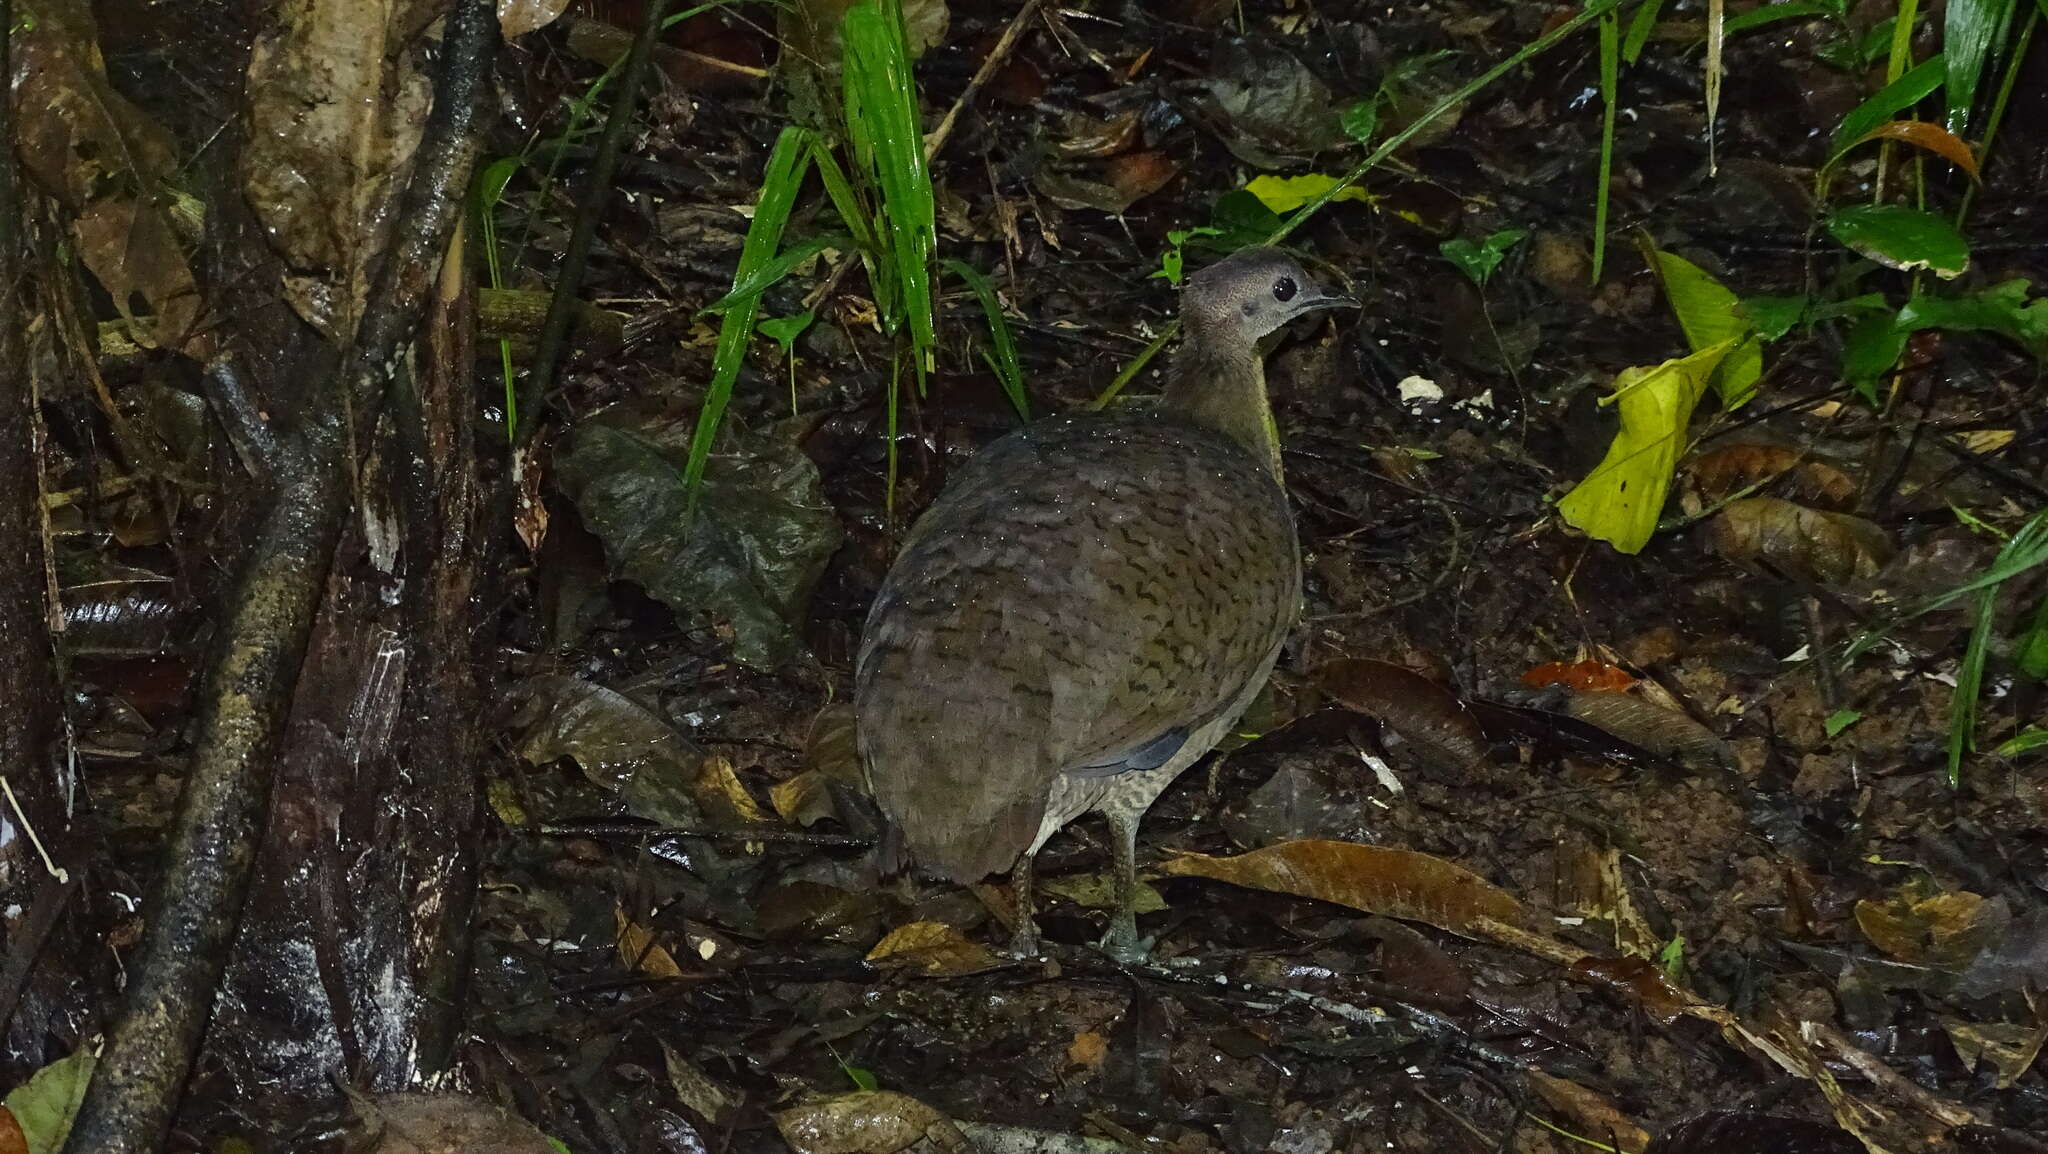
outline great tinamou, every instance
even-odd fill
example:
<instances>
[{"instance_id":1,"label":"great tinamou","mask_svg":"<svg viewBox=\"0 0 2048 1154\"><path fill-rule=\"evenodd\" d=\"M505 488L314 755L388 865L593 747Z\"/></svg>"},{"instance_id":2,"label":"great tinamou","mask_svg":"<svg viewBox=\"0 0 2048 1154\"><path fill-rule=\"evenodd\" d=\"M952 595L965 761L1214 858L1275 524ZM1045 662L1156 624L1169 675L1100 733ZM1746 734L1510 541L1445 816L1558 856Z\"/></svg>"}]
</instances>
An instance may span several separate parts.
<instances>
[{"instance_id":1,"label":"great tinamou","mask_svg":"<svg viewBox=\"0 0 2048 1154\"><path fill-rule=\"evenodd\" d=\"M860 747L874 797L919 865L963 884L1014 869L1019 922L1012 950L1036 951L1030 892L1032 857L1053 833L1088 811L1108 818L1115 852L1115 910L1102 947L1122 959L1142 954L1133 916L1136 825L1158 795L1217 742L1265 683L1300 603L1299 555L1264 378L1259 340L1302 314L1354 303L1326 293L1281 251L1244 249L1192 277L1182 297L1184 342L1172 364L1163 401L1152 413L1073 414L1032 423L983 449L913 526L870 611L857 661L855 700Z\"/></svg>"}]
</instances>

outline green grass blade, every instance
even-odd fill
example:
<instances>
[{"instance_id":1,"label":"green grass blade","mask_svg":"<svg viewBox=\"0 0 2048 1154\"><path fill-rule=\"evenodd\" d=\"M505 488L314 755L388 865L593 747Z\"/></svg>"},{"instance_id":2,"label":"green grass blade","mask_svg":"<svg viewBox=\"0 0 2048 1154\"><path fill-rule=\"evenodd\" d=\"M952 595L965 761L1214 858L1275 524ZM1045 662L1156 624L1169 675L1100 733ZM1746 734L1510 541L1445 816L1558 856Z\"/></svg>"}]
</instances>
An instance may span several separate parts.
<instances>
[{"instance_id":1,"label":"green grass blade","mask_svg":"<svg viewBox=\"0 0 2048 1154\"><path fill-rule=\"evenodd\" d=\"M884 252L875 225L875 215L856 189L824 140L820 138L814 142L813 159L829 200L851 235L868 275L878 314L882 316L895 316L898 311L894 276L890 275L888 254Z\"/></svg>"},{"instance_id":2,"label":"green grass blade","mask_svg":"<svg viewBox=\"0 0 2048 1154\"><path fill-rule=\"evenodd\" d=\"M1603 273L1611 190L1612 164L1618 97L1618 74L1620 53L1618 15L1611 11L1601 17L1599 25L1599 79L1604 108L1597 183L1591 271L1591 282L1597 285Z\"/></svg>"},{"instance_id":3,"label":"green grass blade","mask_svg":"<svg viewBox=\"0 0 2048 1154\"><path fill-rule=\"evenodd\" d=\"M1902 74L1845 116L1835 134L1834 150L1838 154L1902 111L1928 96L1942 86L1947 67L1945 55L1937 53Z\"/></svg>"},{"instance_id":4,"label":"green grass blade","mask_svg":"<svg viewBox=\"0 0 2048 1154\"><path fill-rule=\"evenodd\" d=\"M1948 64L1945 86L1947 129L1961 136L1968 126L1983 70L1994 48L2006 38L2015 6L2014 0L1949 0L1945 10L1943 48Z\"/></svg>"},{"instance_id":5,"label":"green grass blade","mask_svg":"<svg viewBox=\"0 0 2048 1154\"><path fill-rule=\"evenodd\" d=\"M848 128L858 156L882 189L882 219L895 280L900 291L902 315L894 319L909 329L919 380L930 367L930 354L936 344L930 280L931 257L936 245L936 212L923 146L915 90L898 5L865 0L847 12L841 31L845 49L845 94Z\"/></svg>"},{"instance_id":6,"label":"green grass blade","mask_svg":"<svg viewBox=\"0 0 2048 1154\"><path fill-rule=\"evenodd\" d=\"M1665 0L1647 0L1638 7L1631 21L1627 35L1621 47L1621 58L1631 66L1637 62L1661 13ZM1731 35L1735 30L1735 19L1728 21L1728 31Z\"/></svg>"},{"instance_id":7,"label":"green grass blade","mask_svg":"<svg viewBox=\"0 0 2048 1154\"><path fill-rule=\"evenodd\" d=\"M1959 666L1951 699L1948 753L1948 778L1952 788L1959 785L1962 759L1967 752L1974 750L1979 700L1994 622L1997 587L1980 590L1975 619L1964 657Z\"/></svg>"},{"instance_id":8,"label":"green grass blade","mask_svg":"<svg viewBox=\"0 0 2048 1154\"><path fill-rule=\"evenodd\" d=\"M986 276L972 266L958 260L949 259L942 262L944 267L965 282L977 298L988 323L993 351L986 359L997 375L1007 396L1024 420L1030 420L1029 405L1020 364L1012 335L995 289Z\"/></svg>"},{"instance_id":9,"label":"green grass blade","mask_svg":"<svg viewBox=\"0 0 2048 1154\"><path fill-rule=\"evenodd\" d=\"M744 241L735 279L737 285L755 276L773 260L809 165L811 133L793 125L782 130L770 155L755 213ZM694 511L706 462L743 363L759 303L759 293L736 302L724 313L714 358L714 369L691 441L685 476L689 507Z\"/></svg>"},{"instance_id":10,"label":"green grass blade","mask_svg":"<svg viewBox=\"0 0 2048 1154\"><path fill-rule=\"evenodd\" d=\"M743 301L757 300L767 289L782 281L798 268L827 249L845 250L853 243L847 234L831 233L802 240L776 256L739 276L728 293L700 310L700 315L715 315L724 313Z\"/></svg>"}]
</instances>

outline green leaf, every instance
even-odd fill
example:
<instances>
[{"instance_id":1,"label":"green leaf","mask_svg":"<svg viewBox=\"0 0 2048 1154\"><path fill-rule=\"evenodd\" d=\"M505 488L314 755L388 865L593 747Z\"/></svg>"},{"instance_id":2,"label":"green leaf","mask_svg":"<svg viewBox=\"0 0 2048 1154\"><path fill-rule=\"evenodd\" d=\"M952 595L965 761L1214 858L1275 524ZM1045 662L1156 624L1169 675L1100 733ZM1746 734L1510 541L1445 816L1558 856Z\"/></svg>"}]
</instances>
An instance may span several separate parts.
<instances>
[{"instance_id":1,"label":"green leaf","mask_svg":"<svg viewBox=\"0 0 2048 1154\"><path fill-rule=\"evenodd\" d=\"M1982 71L1993 47L2004 39L2015 7L2014 0L1948 0L1945 9L1943 53L1949 63L1945 79L1946 128L1960 136L1967 128Z\"/></svg>"},{"instance_id":2,"label":"green leaf","mask_svg":"<svg viewBox=\"0 0 2048 1154\"><path fill-rule=\"evenodd\" d=\"M1985 331L1997 333L2016 341L2037 357L2048 355L2048 297L2029 301L2030 282L2021 277L1970 293L1951 296L1922 295L1908 302L1898 313L1897 327L1907 333L1929 329L1939 329L1952 332Z\"/></svg>"},{"instance_id":3,"label":"green leaf","mask_svg":"<svg viewBox=\"0 0 2048 1154\"><path fill-rule=\"evenodd\" d=\"M1267 209L1275 214L1293 211L1339 184L1343 178L1336 175L1312 173L1296 176L1262 175L1252 180L1244 191L1249 192ZM1339 192L1334 199L1340 201L1356 201L1370 203L1374 198L1363 189L1354 185Z\"/></svg>"},{"instance_id":4,"label":"green leaf","mask_svg":"<svg viewBox=\"0 0 2048 1154\"><path fill-rule=\"evenodd\" d=\"M844 1072L858 1089L865 1092L876 1092L879 1088L879 1083L872 1071L867 1068L840 1063Z\"/></svg>"},{"instance_id":5,"label":"green leaf","mask_svg":"<svg viewBox=\"0 0 2048 1154\"><path fill-rule=\"evenodd\" d=\"M1731 36L1773 23L1797 19L1801 20L1840 15L1844 6L1834 0L1785 0L1785 2L1766 4L1742 13L1728 16L1724 24L1724 36Z\"/></svg>"},{"instance_id":6,"label":"green leaf","mask_svg":"<svg viewBox=\"0 0 2048 1154\"><path fill-rule=\"evenodd\" d=\"M1665 0L1646 0L1636 10L1621 48L1621 59L1632 66L1637 62L1663 8Z\"/></svg>"},{"instance_id":7,"label":"green leaf","mask_svg":"<svg viewBox=\"0 0 2048 1154\"><path fill-rule=\"evenodd\" d=\"M30 1154L55 1154L64 1145L94 1069L95 1057L90 1051L82 1049L37 1071L24 1083L6 1094L5 1103L21 1130Z\"/></svg>"},{"instance_id":8,"label":"green leaf","mask_svg":"<svg viewBox=\"0 0 2048 1154\"><path fill-rule=\"evenodd\" d=\"M1759 295L1742 298L1739 308L1764 341L1774 341L1782 338L1797 324L1806 311L1808 300L1803 294L1786 295Z\"/></svg>"},{"instance_id":9,"label":"green leaf","mask_svg":"<svg viewBox=\"0 0 2048 1154\"><path fill-rule=\"evenodd\" d=\"M2015 662L2024 674L2038 681L2048 681L2048 597L2044 597L2037 609L2031 624L2015 646Z\"/></svg>"},{"instance_id":10,"label":"green leaf","mask_svg":"<svg viewBox=\"0 0 2048 1154\"><path fill-rule=\"evenodd\" d=\"M2048 747L2048 729L2031 726L1994 748L1994 755L2008 758L2015 757L2020 754Z\"/></svg>"},{"instance_id":11,"label":"green leaf","mask_svg":"<svg viewBox=\"0 0 2048 1154\"><path fill-rule=\"evenodd\" d=\"M827 250L845 249L851 242L848 235L835 233L809 238L790 247L773 258L754 267L736 279L733 288L722 297L701 309L698 315L719 315L744 300L757 301L761 294L790 275L793 271Z\"/></svg>"},{"instance_id":12,"label":"green leaf","mask_svg":"<svg viewBox=\"0 0 2048 1154\"><path fill-rule=\"evenodd\" d=\"M789 353L795 340L815 322L814 310L806 310L802 313L759 321L756 327L758 333L775 341L785 356Z\"/></svg>"},{"instance_id":13,"label":"green leaf","mask_svg":"<svg viewBox=\"0 0 2048 1154\"><path fill-rule=\"evenodd\" d=\"M1838 209L1828 218L1828 230L1841 242L1863 256L1885 266L1902 271L1929 270L1942 279L1953 279L1967 270L1970 258L1968 243L1949 220L1932 213L1896 204L1861 204Z\"/></svg>"},{"instance_id":14,"label":"green leaf","mask_svg":"<svg viewBox=\"0 0 2048 1154\"><path fill-rule=\"evenodd\" d=\"M520 167L520 158L516 156L507 156L494 161L482 170L477 179L478 196L482 209L487 213L494 211L501 201L504 189Z\"/></svg>"},{"instance_id":15,"label":"green leaf","mask_svg":"<svg viewBox=\"0 0 2048 1154\"><path fill-rule=\"evenodd\" d=\"M1691 413L1735 342L1725 341L1680 359L1625 370L1615 379L1613 395L1602 402L1618 404L1620 428L1603 461L1557 504L1564 521L1593 537L1609 541L1620 553L1638 553L1653 535L1670 486Z\"/></svg>"},{"instance_id":16,"label":"green leaf","mask_svg":"<svg viewBox=\"0 0 2048 1154\"><path fill-rule=\"evenodd\" d=\"M1859 711L1848 709L1840 709L1829 715L1824 721L1824 732L1827 737L1832 738L1861 719L1864 715Z\"/></svg>"},{"instance_id":17,"label":"green leaf","mask_svg":"<svg viewBox=\"0 0 2048 1154\"><path fill-rule=\"evenodd\" d=\"M1838 153L1864 137L1873 129L1931 94L1942 85L1946 72L1946 56L1938 53L1905 72L1844 117L1834 135L1834 151Z\"/></svg>"},{"instance_id":18,"label":"green leaf","mask_svg":"<svg viewBox=\"0 0 2048 1154\"><path fill-rule=\"evenodd\" d=\"M1865 315L1851 327L1844 341L1843 356L1843 375L1873 407L1881 404L1876 389L1877 380L1892 369L1904 351L1909 335L1897 328L1895 316L1880 311Z\"/></svg>"},{"instance_id":19,"label":"green leaf","mask_svg":"<svg viewBox=\"0 0 2048 1154\"><path fill-rule=\"evenodd\" d=\"M1497 231L1478 243L1459 237L1444 241L1440 246L1441 254L1478 286L1483 288L1504 259L1507 252L1527 236L1527 230L1510 228Z\"/></svg>"},{"instance_id":20,"label":"green leaf","mask_svg":"<svg viewBox=\"0 0 2048 1154\"><path fill-rule=\"evenodd\" d=\"M1713 383L1725 409L1732 410L1749 401L1762 374L1761 341L1754 338L1751 321L1740 307L1737 296L1705 270L1675 254L1655 250L1655 266L1670 305L1694 352L1730 341L1736 342L1716 371Z\"/></svg>"},{"instance_id":21,"label":"green leaf","mask_svg":"<svg viewBox=\"0 0 2048 1154\"><path fill-rule=\"evenodd\" d=\"M1340 123L1345 132L1360 145L1370 145L1378 123L1378 102L1374 100L1360 100L1346 107L1340 115Z\"/></svg>"},{"instance_id":22,"label":"green leaf","mask_svg":"<svg viewBox=\"0 0 2048 1154\"><path fill-rule=\"evenodd\" d=\"M1000 301L992 284L980 271L962 261L949 259L942 262L945 268L961 278L976 296L988 325L994 350L992 355L985 353L985 359L997 376L1006 394L1022 419L1030 420L1029 404L1017 351Z\"/></svg>"}]
</instances>

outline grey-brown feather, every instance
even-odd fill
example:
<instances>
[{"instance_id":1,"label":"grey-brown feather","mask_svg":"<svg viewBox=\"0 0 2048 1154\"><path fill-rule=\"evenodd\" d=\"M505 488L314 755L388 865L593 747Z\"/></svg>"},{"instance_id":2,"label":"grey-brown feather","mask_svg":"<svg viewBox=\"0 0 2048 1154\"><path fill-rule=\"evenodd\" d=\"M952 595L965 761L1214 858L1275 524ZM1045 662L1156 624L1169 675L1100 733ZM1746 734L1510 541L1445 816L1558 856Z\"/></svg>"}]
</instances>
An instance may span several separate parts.
<instances>
[{"instance_id":1,"label":"grey-brown feather","mask_svg":"<svg viewBox=\"0 0 2048 1154\"><path fill-rule=\"evenodd\" d=\"M1051 419L1026 427L983 450L914 527L870 613L857 664L855 702L863 756L876 798L921 866L966 882L1009 868L1056 826L1091 808L1141 813L1161 788L1212 744L1264 679L1299 604L1299 556L1284 490L1271 470L1225 433L1172 415L1084 415Z\"/></svg>"}]
</instances>

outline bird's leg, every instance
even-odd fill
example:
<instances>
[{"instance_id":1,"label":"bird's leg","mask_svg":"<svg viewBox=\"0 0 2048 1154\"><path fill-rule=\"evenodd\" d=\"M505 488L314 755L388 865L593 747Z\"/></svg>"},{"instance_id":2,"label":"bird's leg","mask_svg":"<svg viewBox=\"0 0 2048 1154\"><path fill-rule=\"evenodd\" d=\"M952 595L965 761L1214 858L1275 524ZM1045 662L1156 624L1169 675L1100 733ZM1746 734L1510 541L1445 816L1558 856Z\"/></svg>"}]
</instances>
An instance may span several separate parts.
<instances>
[{"instance_id":1,"label":"bird's leg","mask_svg":"<svg viewBox=\"0 0 2048 1154\"><path fill-rule=\"evenodd\" d=\"M1034 885L1035 853L1027 852L1021 856L1012 871L1011 879L1013 903L1016 913L1016 921L1008 951L1014 957L1027 959L1036 957L1040 950L1034 915Z\"/></svg>"},{"instance_id":2,"label":"bird's leg","mask_svg":"<svg viewBox=\"0 0 2048 1154\"><path fill-rule=\"evenodd\" d=\"M1139 939L1135 922L1136 881L1135 846L1139 815L1103 812L1110 826L1114 861L1114 906L1108 931L1099 946L1102 950L1118 962L1142 961L1149 951L1149 943Z\"/></svg>"}]
</instances>

